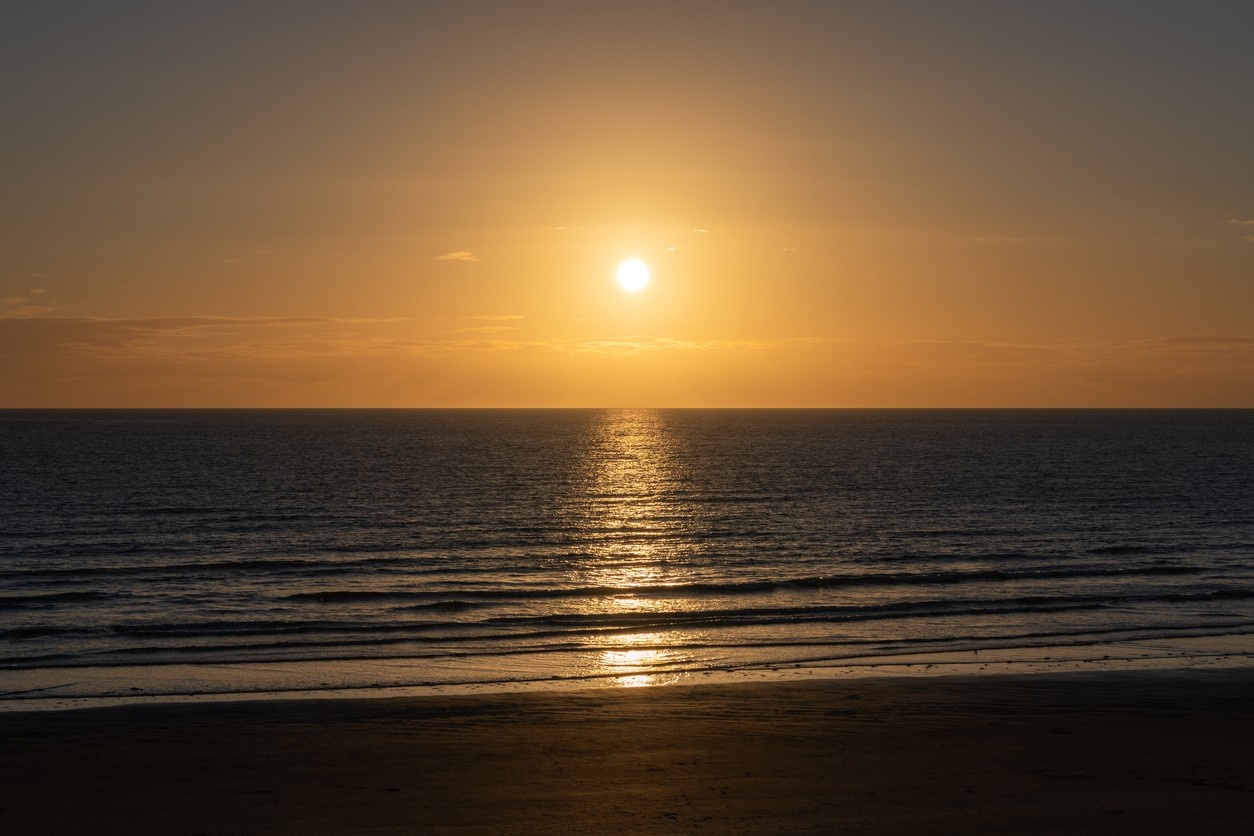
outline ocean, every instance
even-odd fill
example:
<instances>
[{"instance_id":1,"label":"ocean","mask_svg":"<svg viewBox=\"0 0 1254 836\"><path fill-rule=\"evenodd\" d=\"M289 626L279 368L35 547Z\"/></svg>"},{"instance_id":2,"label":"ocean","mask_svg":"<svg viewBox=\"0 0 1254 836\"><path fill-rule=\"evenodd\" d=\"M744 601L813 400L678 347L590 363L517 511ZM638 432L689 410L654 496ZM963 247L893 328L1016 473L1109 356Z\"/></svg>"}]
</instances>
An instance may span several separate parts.
<instances>
[{"instance_id":1,"label":"ocean","mask_svg":"<svg viewBox=\"0 0 1254 836\"><path fill-rule=\"evenodd\" d=\"M433 685L666 683L718 672L846 665L869 659L928 658L1209 638L1254 642L1254 411L936 410L146 410L0 411L0 699L8 701L145 694L254 693Z\"/></svg>"}]
</instances>

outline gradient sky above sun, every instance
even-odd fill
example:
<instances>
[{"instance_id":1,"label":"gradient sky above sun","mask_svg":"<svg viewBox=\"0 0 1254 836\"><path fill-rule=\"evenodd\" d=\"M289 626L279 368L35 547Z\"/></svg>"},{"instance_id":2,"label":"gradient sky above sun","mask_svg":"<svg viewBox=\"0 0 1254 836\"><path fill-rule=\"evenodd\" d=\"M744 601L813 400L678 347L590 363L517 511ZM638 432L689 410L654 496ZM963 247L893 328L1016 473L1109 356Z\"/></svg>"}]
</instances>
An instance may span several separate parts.
<instances>
[{"instance_id":1,"label":"gradient sky above sun","mask_svg":"<svg viewBox=\"0 0 1254 836\"><path fill-rule=\"evenodd\" d=\"M48 2L7 2L0 11L0 215L0 406L1254 406L1254 5L1247 2L297 3ZM652 270L648 287L628 294L615 279L619 264L634 257Z\"/></svg>"}]
</instances>

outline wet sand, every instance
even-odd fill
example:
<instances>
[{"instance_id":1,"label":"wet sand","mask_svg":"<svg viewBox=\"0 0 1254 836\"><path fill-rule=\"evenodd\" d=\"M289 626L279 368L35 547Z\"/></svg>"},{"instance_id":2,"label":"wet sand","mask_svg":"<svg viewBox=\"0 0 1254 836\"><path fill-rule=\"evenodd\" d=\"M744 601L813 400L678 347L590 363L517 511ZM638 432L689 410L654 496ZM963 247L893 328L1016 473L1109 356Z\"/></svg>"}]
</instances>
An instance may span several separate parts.
<instances>
[{"instance_id":1,"label":"wet sand","mask_svg":"<svg viewBox=\"0 0 1254 836\"><path fill-rule=\"evenodd\" d=\"M1254 816L1254 670L1201 671L837 680L443 697L179 704L0 714L0 832L15 834L623 833L1246 833Z\"/></svg>"}]
</instances>

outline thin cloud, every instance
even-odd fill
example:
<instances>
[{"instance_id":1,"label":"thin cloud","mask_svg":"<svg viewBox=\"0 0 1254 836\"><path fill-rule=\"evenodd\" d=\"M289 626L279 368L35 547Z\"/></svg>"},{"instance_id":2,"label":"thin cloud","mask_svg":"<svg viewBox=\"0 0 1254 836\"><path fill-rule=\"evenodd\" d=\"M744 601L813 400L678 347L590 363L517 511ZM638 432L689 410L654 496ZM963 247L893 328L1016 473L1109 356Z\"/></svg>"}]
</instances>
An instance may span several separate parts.
<instances>
[{"instance_id":1,"label":"thin cloud","mask_svg":"<svg viewBox=\"0 0 1254 836\"><path fill-rule=\"evenodd\" d=\"M169 382L169 402L192 403L205 399L207 382L262 398L272 380L283 380L305 393L291 402L313 397L328 383L366 387L362 391L391 392L398 375L433 376L485 390L488 400L502 380L530 380L529 375L591 374L590 386L613 385L613 372L624 362L646 369L682 368L724 383L733 400L761 380L773 386L787 369L798 369L779 392L813 392L817 373L824 387L851 402L881 405L988 403L992 405L1039 404L1155 405L1173 402L1169 395L1202 404L1247 406L1254 376L1254 334L1172 334L1155 339L1021 342L873 341L816 337L785 339L697 339L628 333L601 339L571 333L523 340L514 330L520 314L488 314L459 317L465 331L423 337L415 320L317 317L242 318L201 316L136 319L13 315L0 313L0 366L11 372L0 379L0 403L30 397L53 398L69 379L93 391L98 402L144 396L155 380Z\"/></svg>"},{"instance_id":2,"label":"thin cloud","mask_svg":"<svg viewBox=\"0 0 1254 836\"><path fill-rule=\"evenodd\" d=\"M970 239L971 243L982 244L1007 244L1011 245L1024 244L1055 243L1070 240L1065 236L977 236Z\"/></svg>"},{"instance_id":3,"label":"thin cloud","mask_svg":"<svg viewBox=\"0 0 1254 836\"><path fill-rule=\"evenodd\" d=\"M334 333L326 329L364 326L405 320L401 318L300 317L228 317L200 316L115 319L88 317L42 316L51 309L27 307L0 314L11 334L21 332L32 346L41 345L88 349L117 349L158 344L172 341L238 339L265 332L302 333L323 337Z\"/></svg>"},{"instance_id":4,"label":"thin cloud","mask_svg":"<svg viewBox=\"0 0 1254 836\"><path fill-rule=\"evenodd\" d=\"M535 343L537 347L574 354L590 354L606 356L625 356L668 351L676 352L727 351L751 351L778 348L799 340L689 340L667 337L628 336L615 339L597 340L564 338Z\"/></svg>"},{"instance_id":5,"label":"thin cloud","mask_svg":"<svg viewBox=\"0 0 1254 836\"><path fill-rule=\"evenodd\" d=\"M1135 344L1144 352L1200 355L1205 354L1220 354L1231 357L1241 357L1254 361L1254 336L1202 335L1182 335L1151 340L1145 340Z\"/></svg>"},{"instance_id":6,"label":"thin cloud","mask_svg":"<svg viewBox=\"0 0 1254 836\"><path fill-rule=\"evenodd\" d=\"M435 256L433 260L450 261L473 262L480 262L479 258L469 251L453 251L441 255Z\"/></svg>"},{"instance_id":7,"label":"thin cloud","mask_svg":"<svg viewBox=\"0 0 1254 836\"><path fill-rule=\"evenodd\" d=\"M1254 228L1254 219L1241 219L1235 218L1228 221L1228 225L1245 228ZM1254 234L1243 234L1242 240L1250 243L1254 243Z\"/></svg>"},{"instance_id":8,"label":"thin cloud","mask_svg":"<svg viewBox=\"0 0 1254 836\"><path fill-rule=\"evenodd\" d=\"M23 305L3 311L0 311L0 319L12 319L43 318L53 313L55 309L50 307L30 305Z\"/></svg>"},{"instance_id":9,"label":"thin cloud","mask_svg":"<svg viewBox=\"0 0 1254 836\"><path fill-rule=\"evenodd\" d=\"M464 339L425 342L414 347L416 353L443 355L503 351L527 351L586 356L619 357L667 352L739 352L777 349L796 344L812 344L826 341L815 338L801 338L782 340L689 340L666 337L629 336L602 340L568 337L533 340L494 338L490 336L499 329L488 327L459 329L453 333L466 334ZM483 334L482 338L475 338L474 334ZM501 331L512 330L504 326Z\"/></svg>"},{"instance_id":10,"label":"thin cloud","mask_svg":"<svg viewBox=\"0 0 1254 836\"><path fill-rule=\"evenodd\" d=\"M50 307L33 304L32 297L36 297L42 294L44 290L36 288L31 290L27 296L13 296L0 299L0 318L9 319L18 319L32 317L41 317L53 313L54 309Z\"/></svg>"},{"instance_id":11,"label":"thin cloud","mask_svg":"<svg viewBox=\"0 0 1254 836\"><path fill-rule=\"evenodd\" d=\"M486 325L480 326L466 327L455 329L455 333L496 333L521 330L518 326L500 325Z\"/></svg>"}]
</instances>

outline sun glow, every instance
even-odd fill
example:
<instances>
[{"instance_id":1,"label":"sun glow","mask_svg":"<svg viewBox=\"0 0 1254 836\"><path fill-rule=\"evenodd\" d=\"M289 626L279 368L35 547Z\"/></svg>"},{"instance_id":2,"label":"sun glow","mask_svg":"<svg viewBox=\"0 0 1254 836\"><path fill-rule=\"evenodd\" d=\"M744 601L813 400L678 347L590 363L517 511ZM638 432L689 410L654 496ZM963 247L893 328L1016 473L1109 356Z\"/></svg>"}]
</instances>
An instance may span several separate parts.
<instances>
[{"instance_id":1,"label":"sun glow","mask_svg":"<svg viewBox=\"0 0 1254 836\"><path fill-rule=\"evenodd\" d=\"M652 272L646 263L638 259L633 258L623 261L617 268L616 275L618 284L625 290L632 293L640 292L649 284Z\"/></svg>"}]
</instances>

